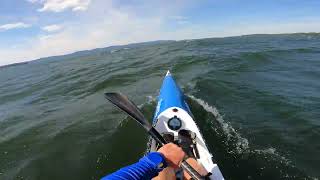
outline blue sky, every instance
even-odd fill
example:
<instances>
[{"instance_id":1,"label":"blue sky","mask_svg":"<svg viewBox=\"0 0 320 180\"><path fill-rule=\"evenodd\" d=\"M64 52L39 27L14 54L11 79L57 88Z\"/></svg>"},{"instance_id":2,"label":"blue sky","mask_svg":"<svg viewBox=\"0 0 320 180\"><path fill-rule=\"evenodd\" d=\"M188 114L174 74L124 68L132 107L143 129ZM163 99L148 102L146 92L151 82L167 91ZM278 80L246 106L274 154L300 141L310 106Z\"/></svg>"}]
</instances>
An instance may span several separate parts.
<instances>
[{"instance_id":1,"label":"blue sky","mask_svg":"<svg viewBox=\"0 0 320 180\"><path fill-rule=\"evenodd\" d=\"M148 0L0 0L0 65L31 60L42 57L65 54L81 50L146 41L165 39L171 39L175 40L214 37L220 37L249 34L264 33L320 32L320 0L314 0L198 0L164 0L160 1Z\"/></svg>"}]
</instances>

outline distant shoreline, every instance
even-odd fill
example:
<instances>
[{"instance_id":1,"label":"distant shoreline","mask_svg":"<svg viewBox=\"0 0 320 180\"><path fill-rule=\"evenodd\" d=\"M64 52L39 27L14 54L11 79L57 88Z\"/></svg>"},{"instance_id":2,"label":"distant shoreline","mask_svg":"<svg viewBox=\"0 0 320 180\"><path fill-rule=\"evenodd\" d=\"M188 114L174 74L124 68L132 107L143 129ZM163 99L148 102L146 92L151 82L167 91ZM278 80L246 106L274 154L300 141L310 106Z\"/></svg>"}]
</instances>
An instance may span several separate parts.
<instances>
[{"instance_id":1,"label":"distant shoreline","mask_svg":"<svg viewBox=\"0 0 320 180\"><path fill-rule=\"evenodd\" d=\"M24 61L26 62L21 62L9 64L0 66L0 69L3 68L14 66L16 66L24 64L28 64L30 61ZM32 61L34 60L30 60Z\"/></svg>"},{"instance_id":2,"label":"distant shoreline","mask_svg":"<svg viewBox=\"0 0 320 180\"><path fill-rule=\"evenodd\" d=\"M87 50L81 50L70 53L60 55L56 55L44 57L39 58L31 60L26 60L26 61L9 64L4 65L0 65L0 69L6 67L15 66L24 64L28 64L28 62L36 61L51 58L67 56L80 54L82 53L86 53L92 51L98 50L107 49L121 48L130 46L148 44L152 44L161 42L176 41L180 41L197 40L195 39L185 39L181 40L156 40L152 41L140 42L133 43L122 45L114 45L100 48L96 48ZM287 35L320 35L320 32L298 32L296 33L289 33L269 34L247 34L232 36L219 37L215 37L199 38L202 39L211 39L230 38L242 37L255 36L268 36Z\"/></svg>"}]
</instances>

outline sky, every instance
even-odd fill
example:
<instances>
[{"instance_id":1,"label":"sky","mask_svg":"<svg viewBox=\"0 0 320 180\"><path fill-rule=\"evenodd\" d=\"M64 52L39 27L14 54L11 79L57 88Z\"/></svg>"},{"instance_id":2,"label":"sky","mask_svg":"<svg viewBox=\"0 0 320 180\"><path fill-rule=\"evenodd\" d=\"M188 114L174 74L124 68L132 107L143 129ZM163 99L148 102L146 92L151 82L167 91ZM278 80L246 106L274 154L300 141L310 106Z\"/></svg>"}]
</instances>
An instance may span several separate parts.
<instances>
[{"instance_id":1,"label":"sky","mask_svg":"<svg viewBox=\"0 0 320 180\"><path fill-rule=\"evenodd\" d=\"M175 40L233 36L251 34L263 34L309 32L320 32L320 0L314 0L158 0L36 0L0 0L0 65L22 62L39 58L66 54L78 51L117 45L157 40Z\"/></svg>"}]
</instances>

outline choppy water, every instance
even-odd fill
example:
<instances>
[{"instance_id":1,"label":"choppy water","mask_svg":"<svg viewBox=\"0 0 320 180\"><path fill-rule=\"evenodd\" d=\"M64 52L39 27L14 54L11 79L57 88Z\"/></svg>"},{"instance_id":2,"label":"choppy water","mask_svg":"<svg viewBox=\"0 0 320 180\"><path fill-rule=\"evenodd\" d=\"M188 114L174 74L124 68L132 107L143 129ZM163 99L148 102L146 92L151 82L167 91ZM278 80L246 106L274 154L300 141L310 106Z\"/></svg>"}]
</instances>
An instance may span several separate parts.
<instances>
[{"instance_id":1,"label":"choppy water","mask_svg":"<svg viewBox=\"0 0 320 180\"><path fill-rule=\"evenodd\" d=\"M188 96L188 100L209 148L213 153L226 179L318 179L320 175L320 34L294 34L292 35L259 35L225 38L177 41L168 41L107 48L83 52L61 57L54 57L19 65L0 68L0 179L96 179L136 160L145 153L147 146L147 137L143 130L105 100L102 93L110 91L121 91L141 106L146 115L151 119L155 108L157 94L166 70L171 70L179 84Z\"/></svg>"}]
</instances>

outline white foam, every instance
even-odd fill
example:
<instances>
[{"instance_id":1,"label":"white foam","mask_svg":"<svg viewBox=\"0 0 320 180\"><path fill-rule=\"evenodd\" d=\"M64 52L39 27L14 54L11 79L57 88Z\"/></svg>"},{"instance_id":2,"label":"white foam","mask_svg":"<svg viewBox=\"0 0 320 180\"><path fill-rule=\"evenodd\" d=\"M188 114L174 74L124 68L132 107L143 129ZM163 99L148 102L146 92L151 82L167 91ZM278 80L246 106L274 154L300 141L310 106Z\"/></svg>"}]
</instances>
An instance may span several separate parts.
<instances>
[{"instance_id":1,"label":"white foam","mask_svg":"<svg viewBox=\"0 0 320 180\"><path fill-rule=\"evenodd\" d=\"M284 163L289 166L294 167L294 165L292 165L291 161L288 159L282 156L277 152L276 148L271 147L269 148L268 148L260 150L258 149L254 150L255 153L262 154L269 154L274 156L280 159L281 162Z\"/></svg>"},{"instance_id":2,"label":"white foam","mask_svg":"<svg viewBox=\"0 0 320 180\"><path fill-rule=\"evenodd\" d=\"M191 99L195 101L204 108L207 112L211 113L220 124L227 137L229 141L232 138L236 138L237 140L236 149L233 150L235 151L234 153L240 153L249 148L249 143L247 139L240 136L240 134L236 132L236 131L231 125L224 121L223 117L219 112L217 108L213 106L208 104L208 103L201 99L197 98L192 95L188 95ZM233 151L232 149L231 153L233 153Z\"/></svg>"},{"instance_id":3,"label":"white foam","mask_svg":"<svg viewBox=\"0 0 320 180\"><path fill-rule=\"evenodd\" d=\"M156 102L157 98L157 96L147 95L149 96L146 96L148 100L147 103L148 104L153 103L151 102Z\"/></svg>"},{"instance_id":4,"label":"white foam","mask_svg":"<svg viewBox=\"0 0 320 180\"><path fill-rule=\"evenodd\" d=\"M255 150L255 152L265 154L276 154L276 149L272 147L270 148L269 148L261 150Z\"/></svg>"},{"instance_id":5,"label":"white foam","mask_svg":"<svg viewBox=\"0 0 320 180\"><path fill-rule=\"evenodd\" d=\"M249 150L249 143L247 139L240 136L231 125L224 121L223 116L221 115L216 107L208 104L208 103L201 99L195 97L191 95L188 95L191 99L195 101L200 105L208 112L212 114L221 125L225 134L227 135L228 140L230 140L230 138L236 138L237 142L236 145L236 149L230 151L230 153L241 153L245 151ZM250 152L254 152L260 154L269 154L278 157L281 161L281 162L291 166L294 167L291 162L291 161L286 158L278 153L275 148L271 147L269 147L271 148L250 150Z\"/></svg>"},{"instance_id":6,"label":"white foam","mask_svg":"<svg viewBox=\"0 0 320 180\"><path fill-rule=\"evenodd\" d=\"M144 106L148 104L152 104L151 103L156 101L157 99L157 97L156 96L148 95L146 96L147 100L147 101L139 105L137 105L140 110L143 106Z\"/></svg>"}]
</instances>

